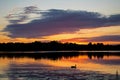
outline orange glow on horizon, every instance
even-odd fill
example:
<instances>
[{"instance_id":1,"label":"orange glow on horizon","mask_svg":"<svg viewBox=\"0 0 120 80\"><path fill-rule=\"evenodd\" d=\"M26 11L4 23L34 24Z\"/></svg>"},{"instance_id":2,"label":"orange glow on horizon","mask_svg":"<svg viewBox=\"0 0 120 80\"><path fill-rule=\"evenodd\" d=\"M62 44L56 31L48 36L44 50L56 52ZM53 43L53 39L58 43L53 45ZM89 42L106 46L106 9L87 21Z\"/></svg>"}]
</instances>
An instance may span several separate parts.
<instances>
[{"instance_id":1,"label":"orange glow on horizon","mask_svg":"<svg viewBox=\"0 0 120 80\"><path fill-rule=\"evenodd\" d=\"M59 41L63 43L69 42L70 43L85 44L87 44L92 41L89 41L89 38L96 37L104 36L112 34L110 35L120 35L120 27L118 26L112 26L110 27L104 27L92 29L82 29L77 31L73 33L66 33L56 34L48 36L39 37L35 38L11 38L6 35L10 34L6 32L0 32L0 39L1 43L6 42L4 43L11 42L22 42L27 43L37 41L45 42L48 41L46 42L51 41L55 41L53 40L58 41ZM97 43L112 44L120 44L120 42L118 41L103 41L95 42L95 41L92 43Z\"/></svg>"}]
</instances>

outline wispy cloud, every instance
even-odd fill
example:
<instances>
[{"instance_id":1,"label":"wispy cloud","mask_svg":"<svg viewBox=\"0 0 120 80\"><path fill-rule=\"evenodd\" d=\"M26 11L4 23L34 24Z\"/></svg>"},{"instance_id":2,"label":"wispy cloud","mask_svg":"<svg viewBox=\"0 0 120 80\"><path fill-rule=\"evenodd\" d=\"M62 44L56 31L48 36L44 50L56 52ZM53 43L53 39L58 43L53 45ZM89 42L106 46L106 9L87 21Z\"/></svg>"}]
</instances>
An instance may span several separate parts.
<instances>
[{"instance_id":1,"label":"wispy cloud","mask_svg":"<svg viewBox=\"0 0 120 80\"><path fill-rule=\"evenodd\" d=\"M17 37L25 38L23 37L28 38L40 37L47 36L56 34L65 33L70 33L78 31L81 29L95 28L104 27L115 26L120 25L120 14L115 15L111 15L108 17L99 13L93 12L82 11L76 10L61 10L55 9L45 10L39 10L37 7L32 6L26 7L25 7L23 12L19 14L17 15L19 15L17 20L9 20L11 24L5 27L4 31L11 33L7 36L14 38L19 38ZM41 16L33 19L31 22L23 24L20 24L20 22L23 22L27 20L28 18L28 16L27 15L31 13L33 13Z\"/></svg>"},{"instance_id":2,"label":"wispy cloud","mask_svg":"<svg viewBox=\"0 0 120 80\"><path fill-rule=\"evenodd\" d=\"M32 20L31 15L34 15L33 19L34 17L34 19L38 18L34 16L41 13L40 12L40 11L37 7L33 6L29 6L27 7L23 7L25 8L15 10L15 13L13 10L13 13L8 14L6 17L9 22L9 23L14 24L19 24Z\"/></svg>"}]
</instances>

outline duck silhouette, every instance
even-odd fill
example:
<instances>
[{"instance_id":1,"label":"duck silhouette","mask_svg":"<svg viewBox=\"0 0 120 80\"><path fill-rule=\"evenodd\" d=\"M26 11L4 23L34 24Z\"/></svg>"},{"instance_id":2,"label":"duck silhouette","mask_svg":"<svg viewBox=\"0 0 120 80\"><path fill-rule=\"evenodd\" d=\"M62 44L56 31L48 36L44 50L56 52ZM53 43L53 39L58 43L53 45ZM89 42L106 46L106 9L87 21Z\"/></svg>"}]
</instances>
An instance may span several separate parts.
<instances>
[{"instance_id":1,"label":"duck silhouette","mask_svg":"<svg viewBox=\"0 0 120 80\"><path fill-rule=\"evenodd\" d=\"M70 67L76 69L77 68L76 64L73 66Z\"/></svg>"}]
</instances>

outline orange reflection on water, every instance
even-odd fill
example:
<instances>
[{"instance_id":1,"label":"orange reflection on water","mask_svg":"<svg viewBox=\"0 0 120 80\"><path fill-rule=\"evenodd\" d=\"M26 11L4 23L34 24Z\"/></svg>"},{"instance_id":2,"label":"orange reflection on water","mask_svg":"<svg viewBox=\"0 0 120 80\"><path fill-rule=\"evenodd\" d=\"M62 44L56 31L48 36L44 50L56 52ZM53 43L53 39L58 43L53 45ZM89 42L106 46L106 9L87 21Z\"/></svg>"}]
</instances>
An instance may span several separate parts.
<instances>
[{"instance_id":1,"label":"orange reflection on water","mask_svg":"<svg viewBox=\"0 0 120 80\"><path fill-rule=\"evenodd\" d=\"M49 60L42 60L42 62L53 66L57 66L71 68L69 67L76 64L78 69L83 70L89 70L96 71L100 71L104 73L108 73L115 74L116 69L117 70L120 71L120 62L119 64L120 60L120 57L114 56L109 57L107 56L103 57L106 59L100 59L94 58L91 60L92 59L88 59L88 58L85 54L84 56L80 56L66 59L67 58L63 58L60 60L55 61Z\"/></svg>"},{"instance_id":2,"label":"orange reflection on water","mask_svg":"<svg viewBox=\"0 0 120 80\"><path fill-rule=\"evenodd\" d=\"M44 59L46 58L42 59L37 59L37 60L33 58L26 58L28 57L20 58L0 58L0 64L1 62L0 68L0 72L2 72L2 70L9 68L9 65L14 64L19 65L23 65L24 67L24 64L37 65L35 64L40 65L46 65L54 67L62 67L71 68L69 67L76 64L77 65L77 69L84 70L99 71L103 72L104 73L109 73L114 74L117 69L119 72L120 68L120 56L104 56L104 58L103 59L99 59L95 58L89 59L87 55L80 55L80 56L68 58L63 57L60 59L56 60L46 59L48 58Z\"/></svg>"}]
</instances>

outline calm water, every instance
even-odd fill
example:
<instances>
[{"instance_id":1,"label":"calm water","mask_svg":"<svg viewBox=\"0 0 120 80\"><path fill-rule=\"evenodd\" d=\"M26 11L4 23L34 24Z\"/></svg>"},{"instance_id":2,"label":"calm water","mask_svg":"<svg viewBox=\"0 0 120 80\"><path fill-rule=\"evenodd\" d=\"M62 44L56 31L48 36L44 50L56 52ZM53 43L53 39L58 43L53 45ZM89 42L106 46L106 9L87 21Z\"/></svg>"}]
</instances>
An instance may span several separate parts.
<instances>
[{"instance_id":1,"label":"calm water","mask_svg":"<svg viewBox=\"0 0 120 80\"><path fill-rule=\"evenodd\" d=\"M28 52L30 53L22 52L10 52L12 53L6 52L1 52L0 55L0 80L51 80L50 79L46 77L51 76L56 76L56 74L60 77L64 77L60 75L64 73L68 74L66 76L72 75L70 73L76 74L76 76L78 72L86 72L85 73L89 72L89 74L93 74L95 71L95 75L97 73L115 75L117 70L119 74L120 72L120 52L85 52L87 51L79 52L64 52L66 51L58 52L46 52L42 51L44 52ZM71 69L70 67L75 64L77 65L77 69ZM54 79L52 80L56 80L58 79ZM80 75L82 73L78 74ZM65 80L63 79L62 79L60 80ZM85 79L83 80L88 80L86 79ZM51 74L53 75L50 75ZM44 76L44 79L43 78Z\"/></svg>"}]
</instances>

